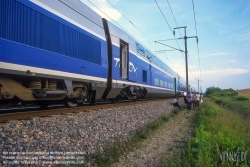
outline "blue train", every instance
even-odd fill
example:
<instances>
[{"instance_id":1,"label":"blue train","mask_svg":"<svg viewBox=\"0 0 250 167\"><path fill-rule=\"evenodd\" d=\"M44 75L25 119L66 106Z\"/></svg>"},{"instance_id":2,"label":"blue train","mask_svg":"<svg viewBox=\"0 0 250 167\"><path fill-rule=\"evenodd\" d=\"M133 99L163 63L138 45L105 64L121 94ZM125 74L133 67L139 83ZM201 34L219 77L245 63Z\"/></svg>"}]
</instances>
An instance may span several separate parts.
<instances>
[{"instance_id":1,"label":"blue train","mask_svg":"<svg viewBox=\"0 0 250 167\"><path fill-rule=\"evenodd\" d=\"M13 105L20 102L25 104L34 103L44 106L48 105L52 101L64 101L67 106L74 107L84 103L93 103L96 101L107 99L115 101L122 99L133 99L155 97L169 97L185 91L185 83L182 78L141 44L125 32L103 18L89 8L79 0L0 0L0 105Z\"/></svg>"}]
</instances>

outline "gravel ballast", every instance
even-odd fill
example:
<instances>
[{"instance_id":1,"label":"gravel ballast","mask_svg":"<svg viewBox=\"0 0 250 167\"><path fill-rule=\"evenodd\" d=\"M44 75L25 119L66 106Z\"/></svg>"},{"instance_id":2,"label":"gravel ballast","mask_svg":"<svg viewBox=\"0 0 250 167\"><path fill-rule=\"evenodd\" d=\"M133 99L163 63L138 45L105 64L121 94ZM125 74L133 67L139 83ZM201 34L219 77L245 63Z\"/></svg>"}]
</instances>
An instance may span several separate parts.
<instances>
[{"instance_id":1,"label":"gravel ballast","mask_svg":"<svg viewBox=\"0 0 250 167\"><path fill-rule=\"evenodd\" d=\"M57 151L64 152L81 152L85 154L90 154L95 153L96 146L102 147L105 142L114 142L115 138L121 141L126 141L129 139L131 132L140 127L164 115L170 114L173 108L170 104L172 100L162 100L160 101L153 101L147 103L99 110L92 110L88 112L74 113L67 115L58 115L50 117L36 118L30 120L12 121L14 122L5 123L0 125L0 152L49 152L47 151L53 152Z\"/></svg>"}]
</instances>

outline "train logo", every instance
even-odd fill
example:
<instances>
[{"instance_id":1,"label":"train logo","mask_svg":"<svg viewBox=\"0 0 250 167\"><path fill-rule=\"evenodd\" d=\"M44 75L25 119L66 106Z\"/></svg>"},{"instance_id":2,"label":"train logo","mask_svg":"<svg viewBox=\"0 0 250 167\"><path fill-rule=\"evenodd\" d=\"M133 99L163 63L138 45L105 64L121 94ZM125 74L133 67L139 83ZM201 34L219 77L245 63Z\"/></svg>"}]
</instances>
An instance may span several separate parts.
<instances>
[{"instance_id":1,"label":"train logo","mask_svg":"<svg viewBox=\"0 0 250 167\"><path fill-rule=\"evenodd\" d=\"M134 72L135 73L137 69L134 65L133 63L129 62L129 72ZM120 69L120 65L119 61L120 63L120 58L114 58L115 62L116 60L115 68L119 63L119 67Z\"/></svg>"}]
</instances>

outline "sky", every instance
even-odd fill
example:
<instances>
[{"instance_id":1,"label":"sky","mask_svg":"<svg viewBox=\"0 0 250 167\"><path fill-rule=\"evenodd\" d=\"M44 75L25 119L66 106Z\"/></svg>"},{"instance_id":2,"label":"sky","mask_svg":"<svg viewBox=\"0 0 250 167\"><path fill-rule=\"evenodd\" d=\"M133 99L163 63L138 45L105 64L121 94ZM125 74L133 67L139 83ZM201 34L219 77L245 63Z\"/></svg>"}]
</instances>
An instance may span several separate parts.
<instances>
[{"instance_id":1,"label":"sky","mask_svg":"<svg viewBox=\"0 0 250 167\"><path fill-rule=\"evenodd\" d=\"M198 81L200 79L199 85L203 92L209 87L213 86L225 89L231 88L236 89L243 89L250 88L250 0L193 0L194 4L195 17L196 21L196 29L194 18L193 5L192 0L89 0L80 0L85 4L102 16L119 27L124 29L138 40L165 63L168 65L183 78L186 79L185 54L176 50L172 50L163 44L168 45L183 50L185 49L184 40L180 39L175 40L175 38L183 38L184 34L184 29L175 30L175 37L173 34L173 28L187 26L186 31L187 37L198 36L198 47L195 38L187 38L188 62L188 70L189 82L194 88L198 89ZM157 52L161 50L169 50L161 53ZM162 44L155 43L155 41L161 42Z\"/></svg>"}]
</instances>

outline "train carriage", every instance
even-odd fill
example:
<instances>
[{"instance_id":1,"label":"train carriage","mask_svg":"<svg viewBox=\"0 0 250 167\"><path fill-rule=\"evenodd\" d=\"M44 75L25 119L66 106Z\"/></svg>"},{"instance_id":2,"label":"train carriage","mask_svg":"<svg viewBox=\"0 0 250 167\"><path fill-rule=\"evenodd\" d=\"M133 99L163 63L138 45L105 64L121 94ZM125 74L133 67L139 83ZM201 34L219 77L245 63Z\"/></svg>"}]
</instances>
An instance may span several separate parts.
<instances>
[{"instance_id":1,"label":"train carriage","mask_svg":"<svg viewBox=\"0 0 250 167\"><path fill-rule=\"evenodd\" d=\"M141 44L128 34L103 18L78 0L5 0L0 2L0 105L15 104L19 102L28 103L33 103L46 106L52 101L64 101L67 106L72 107L85 103L92 103L99 100L107 99L116 101L120 99L134 99L152 97L169 97L183 91L184 83L177 74Z\"/></svg>"}]
</instances>

